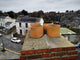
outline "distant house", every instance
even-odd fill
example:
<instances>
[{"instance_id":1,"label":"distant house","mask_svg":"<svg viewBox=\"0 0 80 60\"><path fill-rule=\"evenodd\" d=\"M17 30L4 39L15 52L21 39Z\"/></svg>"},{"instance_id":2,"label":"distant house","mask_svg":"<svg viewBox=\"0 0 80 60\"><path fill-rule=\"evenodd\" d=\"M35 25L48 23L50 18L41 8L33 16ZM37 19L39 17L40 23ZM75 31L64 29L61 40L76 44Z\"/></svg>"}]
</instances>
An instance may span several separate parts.
<instances>
[{"instance_id":1,"label":"distant house","mask_svg":"<svg viewBox=\"0 0 80 60\"><path fill-rule=\"evenodd\" d=\"M11 18L8 16L0 16L0 27L4 27L5 29L9 29L13 27L14 25L15 27L15 22L16 20Z\"/></svg>"},{"instance_id":2,"label":"distant house","mask_svg":"<svg viewBox=\"0 0 80 60\"><path fill-rule=\"evenodd\" d=\"M80 24L79 27L80 29Z\"/></svg>"},{"instance_id":3,"label":"distant house","mask_svg":"<svg viewBox=\"0 0 80 60\"><path fill-rule=\"evenodd\" d=\"M62 35L68 40L72 42L73 42L79 38L76 38L76 36L77 36L75 32L67 28L61 28L60 31L61 36Z\"/></svg>"},{"instance_id":4,"label":"distant house","mask_svg":"<svg viewBox=\"0 0 80 60\"><path fill-rule=\"evenodd\" d=\"M76 20L80 20L80 17L75 17L72 19Z\"/></svg>"},{"instance_id":5,"label":"distant house","mask_svg":"<svg viewBox=\"0 0 80 60\"><path fill-rule=\"evenodd\" d=\"M19 18L17 19L16 24L16 31L17 33L22 35L26 35L27 30L31 29L30 28L30 24L33 23L40 23L42 26L44 22L43 19L44 18L40 18L30 17L24 16L26 17Z\"/></svg>"},{"instance_id":6,"label":"distant house","mask_svg":"<svg viewBox=\"0 0 80 60\"><path fill-rule=\"evenodd\" d=\"M60 25L64 25L65 23L66 26L70 26L71 22L70 20L65 20L61 22L62 24Z\"/></svg>"}]
</instances>

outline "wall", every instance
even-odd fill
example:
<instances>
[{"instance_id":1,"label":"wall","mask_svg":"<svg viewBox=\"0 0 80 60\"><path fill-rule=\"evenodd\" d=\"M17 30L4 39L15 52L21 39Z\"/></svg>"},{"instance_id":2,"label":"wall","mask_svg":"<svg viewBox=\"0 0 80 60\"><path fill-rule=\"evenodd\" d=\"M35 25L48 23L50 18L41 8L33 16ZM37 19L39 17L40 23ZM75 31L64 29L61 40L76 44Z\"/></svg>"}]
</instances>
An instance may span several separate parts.
<instances>
[{"instance_id":1,"label":"wall","mask_svg":"<svg viewBox=\"0 0 80 60\"><path fill-rule=\"evenodd\" d=\"M19 22L16 22L16 31L19 35L20 33L20 28L22 31L22 35L26 35L26 30L30 30L30 24L32 23L28 23L28 27L26 29L25 23L27 22L21 22L21 27L19 27ZM42 26L44 22L42 18L41 17L41 21L40 22Z\"/></svg>"},{"instance_id":2,"label":"wall","mask_svg":"<svg viewBox=\"0 0 80 60\"><path fill-rule=\"evenodd\" d=\"M2 26L5 26L5 19L1 18L0 19L0 27L2 23Z\"/></svg>"},{"instance_id":3,"label":"wall","mask_svg":"<svg viewBox=\"0 0 80 60\"><path fill-rule=\"evenodd\" d=\"M9 29L16 25L15 19L13 19L11 24L4 27Z\"/></svg>"},{"instance_id":4,"label":"wall","mask_svg":"<svg viewBox=\"0 0 80 60\"><path fill-rule=\"evenodd\" d=\"M43 27L43 25L44 21L42 17L40 21L40 22Z\"/></svg>"},{"instance_id":5,"label":"wall","mask_svg":"<svg viewBox=\"0 0 80 60\"><path fill-rule=\"evenodd\" d=\"M20 34L20 30L22 30L22 35L25 35L26 27L25 26L25 22L21 22L21 27L19 26L19 22L16 22L16 31L19 35Z\"/></svg>"},{"instance_id":6,"label":"wall","mask_svg":"<svg viewBox=\"0 0 80 60\"><path fill-rule=\"evenodd\" d=\"M65 38L71 42L78 41L80 41L80 35L64 35Z\"/></svg>"},{"instance_id":7,"label":"wall","mask_svg":"<svg viewBox=\"0 0 80 60\"><path fill-rule=\"evenodd\" d=\"M30 24L32 23L28 23L28 27L27 30L30 30Z\"/></svg>"},{"instance_id":8,"label":"wall","mask_svg":"<svg viewBox=\"0 0 80 60\"><path fill-rule=\"evenodd\" d=\"M0 27L2 23L2 19L0 17Z\"/></svg>"},{"instance_id":9,"label":"wall","mask_svg":"<svg viewBox=\"0 0 80 60\"><path fill-rule=\"evenodd\" d=\"M21 22L21 27L19 27L19 22L16 22L16 31L19 35L20 33L20 28L22 31L22 35L26 35L26 30L29 30L30 28L30 23L27 23L28 25L27 29L25 25L26 23L25 22Z\"/></svg>"},{"instance_id":10,"label":"wall","mask_svg":"<svg viewBox=\"0 0 80 60\"><path fill-rule=\"evenodd\" d=\"M4 18L1 18L0 21L0 26L2 22L2 26L6 28L6 27L10 29L11 28L16 25L15 23L16 19L13 19L8 16ZM12 22L12 24L11 24L7 27L8 26L4 26L6 25L4 24L8 22Z\"/></svg>"},{"instance_id":11,"label":"wall","mask_svg":"<svg viewBox=\"0 0 80 60\"><path fill-rule=\"evenodd\" d=\"M65 47L61 48L57 48L45 49L31 50L21 51L21 55L20 60L30 60L32 59L37 60L35 59L40 60L76 60L78 57L77 52L75 47Z\"/></svg>"},{"instance_id":12,"label":"wall","mask_svg":"<svg viewBox=\"0 0 80 60\"><path fill-rule=\"evenodd\" d=\"M5 23L8 22L13 22L9 25L10 26L6 28L11 28L17 24L15 23L16 19L13 19L7 16L5 19ZM5 25L5 27L6 27L6 26Z\"/></svg>"}]
</instances>

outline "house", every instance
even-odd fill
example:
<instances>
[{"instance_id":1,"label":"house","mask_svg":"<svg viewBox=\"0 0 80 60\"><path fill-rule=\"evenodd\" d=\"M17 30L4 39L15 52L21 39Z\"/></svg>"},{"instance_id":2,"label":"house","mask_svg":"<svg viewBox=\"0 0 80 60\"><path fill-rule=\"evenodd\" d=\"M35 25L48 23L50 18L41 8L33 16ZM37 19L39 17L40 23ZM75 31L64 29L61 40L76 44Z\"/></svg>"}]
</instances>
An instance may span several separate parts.
<instances>
[{"instance_id":1,"label":"house","mask_svg":"<svg viewBox=\"0 0 80 60\"><path fill-rule=\"evenodd\" d=\"M75 28L80 28L80 17L74 17Z\"/></svg>"},{"instance_id":2,"label":"house","mask_svg":"<svg viewBox=\"0 0 80 60\"><path fill-rule=\"evenodd\" d=\"M30 24L33 23L40 23L42 26L44 22L43 19L44 18L40 18L30 17L24 16L26 17L19 18L17 19L16 24L16 31L17 33L22 35L26 35L27 30L31 29L30 28Z\"/></svg>"},{"instance_id":3,"label":"house","mask_svg":"<svg viewBox=\"0 0 80 60\"><path fill-rule=\"evenodd\" d=\"M9 29L13 27L14 25L15 27L15 22L16 20L11 18L8 16L0 16L0 27L4 27L5 29Z\"/></svg>"},{"instance_id":4,"label":"house","mask_svg":"<svg viewBox=\"0 0 80 60\"><path fill-rule=\"evenodd\" d=\"M76 36L77 36L75 32L67 28L63 28L63 26L60 30L60 34L64 36L65 38L71 42L73 42L79 38L76 38Z\"/></svg>"}]
</instances>

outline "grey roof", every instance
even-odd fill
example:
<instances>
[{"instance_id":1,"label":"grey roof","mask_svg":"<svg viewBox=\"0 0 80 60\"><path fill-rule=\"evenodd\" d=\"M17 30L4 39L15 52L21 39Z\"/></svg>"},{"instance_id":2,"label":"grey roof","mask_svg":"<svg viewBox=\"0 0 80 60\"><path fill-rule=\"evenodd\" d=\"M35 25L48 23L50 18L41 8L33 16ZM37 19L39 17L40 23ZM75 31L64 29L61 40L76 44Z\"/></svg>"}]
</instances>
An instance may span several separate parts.
<instances>
[{"instance_id":1,"label":"grey roof","mask_svg":"<svg viewBox=\"0 0 80 60\"><path fill-rule=\"evenodd\" d=\"M0 16L0 18L5 18L7 16Z\"/></svg>"},{"instance_id":2,"label":"grey roof","mask_svg":"<svg viewBox=\"0 0 80 60\"><path fill-rule=\"evenodd\" d=\"M66 22L64 23L69 22L70 22L70 20L65 20L62 22Z\"/></svg>"},{"instance_id":3,"label":"grey roof","mask_svg":"<svg viewBox=\"0 0 80 60\"><path fill-rule=\"evenodd\" d=\"M5 25L9 25L13 22L8 22L6 23L5 24Z\"/></svg>"},{"instance_id":4,"label":"grey roof","mask_svg":"<svg viewBox=\"0 0 80 60\"><path fill-rule=\"evenodd\" d=\"M80 17L74 17L74 19L80 20Z\"/></svg>"},{"instance_id":5,"label":"grey roof","mask_svg":"<svg viewBox=\"0 0 80 60\"><path fill-rule=\"evenodd\" d=\"M30 17L21 17L23 18L18 18L16 22L30 22L28 23L35 22L40 22L40 18Z\"/></svg>"},{"instance_id":6,"label":"grey roof","mask_svg":"<svg viewBox=\"0 0 80 60\"><path fill-rule=\"evenodd\" d=\"M77 12L65 12L65 14L75 14Z\"/></svg>"}]
</instances>

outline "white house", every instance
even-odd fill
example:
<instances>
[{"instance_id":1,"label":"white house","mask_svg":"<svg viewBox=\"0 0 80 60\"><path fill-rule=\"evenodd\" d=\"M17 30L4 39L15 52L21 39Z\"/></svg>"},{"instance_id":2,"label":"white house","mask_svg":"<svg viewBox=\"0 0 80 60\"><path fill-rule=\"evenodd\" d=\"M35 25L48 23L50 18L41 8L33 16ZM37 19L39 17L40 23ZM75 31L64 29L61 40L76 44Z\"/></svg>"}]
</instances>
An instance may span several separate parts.
<instances>
[{"instance_id":1,"label":"white house","mask_svg":"<svg viewBox=\"0 0 80 60\"><path fill-rule=\"evenodd\" d=\"M5 16L0 16L0 26L5 26Z\"/></svg>"},{"instance_id":2,"label":"white house","mask_svg":"<svg viewBox=\"0 0 80 60\"><path fill-rule=\"evenodd\" d=\"M41 24L42 26L44 22L43 19L44 18L40 18L28 17L24 16L26 17L19 18L17 19L16 24L16 31L17 33L22 35L26 35L27 30L30 30L30 24L33 23L37 23L37 22Z\"/></svg>"},{"instance_id":3,"label":"white house","mask_svg":"<svg viewBox=\"0 0 80 60\"><path fill-rule=\"evenodd\" d=\"M8 16L0 16L0 27L4 27L5 29L9 29L13 27L14 25L15 27L15 23L16 19L13 19Z\"/></svg>"}]
</instances>

